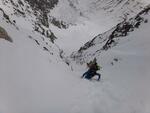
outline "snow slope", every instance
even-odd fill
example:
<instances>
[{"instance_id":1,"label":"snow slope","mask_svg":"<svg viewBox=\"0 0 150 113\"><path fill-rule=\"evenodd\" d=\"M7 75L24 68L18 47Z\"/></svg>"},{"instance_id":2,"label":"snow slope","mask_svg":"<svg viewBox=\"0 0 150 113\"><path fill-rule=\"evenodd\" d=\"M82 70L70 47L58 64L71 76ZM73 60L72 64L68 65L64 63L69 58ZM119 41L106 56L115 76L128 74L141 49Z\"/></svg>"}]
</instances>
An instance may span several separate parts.
<instances>
[{"instance_id":1,"label":"snow slope","mask_svg":"<svg viewBox=\"0 0 150 113\"><path fill-rule=\"evenodd\" d=\"M85 70L86 72L85 66L78 65L73 62L70 63L70 66L66 65L59 55L60 49L56 44L51 42L48 38L37 32L32 29L32 25L35 18L32 14L26 18L14 16L17 25L7 23L3 16L2 12L0 12L0 26L4 28L13 41L12 43L0 38L0 108L0 112L3 113L85 113L149 113L150 111L149 107L150 103L149 97L150 91L148 87L150 78L149 75L149 60L150 56L149 49L149 38L147 34L149 34L149 23L145 24L127 37L121 40L119 45L109 50L102 53L100 57L97 55L98 63L102 65L103 69L99 73L103 74L100 82L93 80L90 83L88 80L80 79L80 77ZM69 33L70 29L76 30L76 34L83 34L88 31L90 36L95 35L95 31L99 33L97 27L100 27L89 23L85 26L91 25L91 29L96 29L92 31L81 27L82 25L74 27L68 29L68 32L59 31L55 26L51 26L52 31L58 32L57 37L61 36L60 33L65 36L65 33ZM73 50L77 48L77 47L72 40L68 40L69 45L68 48ZM79 46L87 40L86 38L81 40ZM9 12L6 7L3 6L4 10ZM117 57L118 62L113 59ZM145 17L149 19L149 16ZM68 53L71 53L70 49ZM112 67L112 61L114 64Z\"/></svg>"},{"instance_id":2,"label":"snow slope","mask_svg":"<svg viewBox=\"0 0 150 113\"><path fill-rule=\"evenodd\" d=\"M103 69L100 73L102 74L102 82L97 82L95 81L91 82L79 78L85 69L78 66L74 72L70 71L69 67L56 56L52 56L48 53L39 49L35 43L30 40L25 38L21 38L14 34L14 43L11 44L5 40L1 40L0 45L1 56L0 63L1 61L0 70L1 74L0 79L0 92L1 90L0 99L0 111L3 113L58 113L67 113L65 112L74 113L100 113L98 112L107 113L125 113L130 112L141 113L149 113L149 108L150 102L149 97L150 93L149 86L150 79L149 74L149 57L148 49L149 47L149 36L144 36L142 41L140 36L143 34L148 34L149 30L149 24L145 25L135 33L129 37L133 38L129 43L128 41L122 45L102 54L98 62L102 65ZM116 57L120 59L113 67L110 63ZM13 32L14 32L13 28L8 28ZM76 65L71 64L75 67Z\"/></svg>"},{"instance_id":3,"label":"snow slope","mask_svg":"<svg viewBox=\"0 0 150 113\"><path fill-rule=\"evenodd\" d=\"M118 44L114 46L105 51L106 50L101 50L104 44L102 42L106 39L102 39L105 37L105 38L109 36L110 35L110 31L105 33L101 35L92 40L95 44L86 49L84 49L80 51L76 54L75 58L77 62L85 65L86 62L88 62L96 57L100 66L104 67L100 73L103 75L103 80L111 83L111 85L113 88L108 90L108 94L112 91L114 93L109 95L115 100L116 104L115 102L113 105L112 110L107 112L119 112L126 112L145 113L149 113L150 100L149 99L150 92L149 88L150 78L150 73L149 69L150 65L150 51L149 53L150 44L149 46L150 41L149 37L150 21L149 23L150 17L150 12L149 12L145 14L144 12L139 15L144 19L148 20L148 23L143 23L143 21L139 27L139 28L134 29L134 31L130 32L127 36L123 37L119 37L120 40L117 40ZM136 17L131 20L131 24L135 22ZM121 103L119 105L117 104L116 103Z\"/></svg>"}]
</instances>

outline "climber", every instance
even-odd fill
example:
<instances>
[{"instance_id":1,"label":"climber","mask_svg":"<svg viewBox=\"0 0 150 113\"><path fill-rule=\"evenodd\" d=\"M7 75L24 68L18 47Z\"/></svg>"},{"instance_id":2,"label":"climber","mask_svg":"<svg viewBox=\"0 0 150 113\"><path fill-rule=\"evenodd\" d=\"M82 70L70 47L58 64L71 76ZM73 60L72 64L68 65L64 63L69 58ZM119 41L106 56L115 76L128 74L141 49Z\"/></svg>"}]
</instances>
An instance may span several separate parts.
<instances>
[{"instance_id":1,"label":"climber","mask_svg":"<svg viewBox=\"0 0 150 113\"><path fill-rule=\"evenodd\" d=\"M91 63L87 63L88 69L89 67L88 71L83 74L81 78L83 78L83 77L89 80L91 80L96 74L98 77L97 81L98 80L99 81L101 77L101 74L100 74L95 71L101 70L99 69L102 67L98 66L96 59L96 58L92 61L89 62Z\"/></svg>"}]
</instances>

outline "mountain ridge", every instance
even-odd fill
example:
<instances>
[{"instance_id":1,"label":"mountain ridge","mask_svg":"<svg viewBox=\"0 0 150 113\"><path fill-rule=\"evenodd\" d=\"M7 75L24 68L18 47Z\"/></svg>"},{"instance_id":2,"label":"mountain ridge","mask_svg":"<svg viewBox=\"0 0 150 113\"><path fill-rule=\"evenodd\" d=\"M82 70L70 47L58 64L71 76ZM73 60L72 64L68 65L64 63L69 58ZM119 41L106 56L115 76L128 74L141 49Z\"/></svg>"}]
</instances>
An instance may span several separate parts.
<instances>
[{"instance_id":1,"label":"mountain ridge","mask_svg":"<svg viewBox=\"0 0 150 113\"><path fill-rule=\"evenodd\" d=\"M141 24L145 23L145 25L148 21L148 19L146 19L142 16L148 14L150 9L150 5L147 6L147 7L134 17L128 20L124 20L124 21L118 24L114 27L108 31L102 34L100 34L95 37L90 41L85 44L84 46L79 49L77 53L72 53L71 57L75 59L77 58L77 59L83 56L92 56L93 53L93 57L95 54L99 54L103 51L106 51L114 46L116 46L119 42L119 40L123 38L124 37L125 37L130 33L134 32L134 30L139 28ZM99 49L98 49L91 53L83 52L86 51L92 47L97 45L99 45Z\"/></svg>"}]
</instances>

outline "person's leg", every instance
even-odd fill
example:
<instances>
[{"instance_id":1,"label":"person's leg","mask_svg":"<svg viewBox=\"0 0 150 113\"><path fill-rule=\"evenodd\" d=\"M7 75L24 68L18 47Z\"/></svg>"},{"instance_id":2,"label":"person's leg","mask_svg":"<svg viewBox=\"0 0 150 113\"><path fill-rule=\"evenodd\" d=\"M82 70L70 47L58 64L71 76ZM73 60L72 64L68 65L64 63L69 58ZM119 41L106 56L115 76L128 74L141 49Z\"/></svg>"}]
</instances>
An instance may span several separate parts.
<instances>
[{"instance_id":1,"label":"person's leg","mask_svg":"<svg viewBox=\"0 0 150 113\"><path fill-rule=\"evenodd\" d=\"M90 71L89 70L87 71L83 74L81 78L82 78L88 75Z\"/></svg>"},{"instance_id":2,"label":"person's leg","mask_svg":"<svg viewBox=\"0 0 150 113\"><path fill-rule=\"evenodd\" d=\"M88 72L88 71L84 73L81 78L85 77L85 76Z\"/></svg>"},{"instance_id":3,"label":"person's leg","mask_svg":"<svg viewBox=\"0 0 150 113\"><path fill-rule=\"evenodd\" d=\"M99 81L101 77L101 74L98 73L94 74L98 76L98 79L97 80Z\"/></svg>"},{"instance_id":4,"label":"person's leg","mask_svg":"<svg viewBox=\"0 0 150 113\"><path fill-rule=\"evenodd\" d=\"M85 76L86 79L91 80L91 79L93 75L92 76L92 71L90 70L88 70Z\"/></svg>"}]
</instances>

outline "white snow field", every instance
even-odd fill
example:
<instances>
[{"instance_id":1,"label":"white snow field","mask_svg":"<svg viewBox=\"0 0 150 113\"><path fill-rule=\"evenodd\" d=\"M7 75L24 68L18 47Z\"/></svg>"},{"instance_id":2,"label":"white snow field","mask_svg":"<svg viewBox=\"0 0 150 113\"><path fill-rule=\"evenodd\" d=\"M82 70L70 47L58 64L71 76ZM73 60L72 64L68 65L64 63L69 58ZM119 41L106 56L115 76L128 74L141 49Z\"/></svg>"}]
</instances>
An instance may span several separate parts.
<instances>
[{"instance_id":1,"label":"white snow field","mask_svg":"<svg viewBox=\"0 0 150 113\"><path fill-rule=\"evenodd\" d=\"M20 21L20 23L17 23L19 30L14 26L7 23L2 18L2 14L0 11L0 26L4 28L13 40L13 44L0 38L0 113L150 113L150 87L149 89L150 81L150 40L149 36L150 26L150 22L143 24L140 28L131 33L126 37L120 40L119 45L101 53L98 57L98 62L102 67L101 73L102 77L100 83L95 80L90 81L80 78L87 69L85 64L83 65L79 65L72 61L71 62L69 67L59 56L59 49L57 46L59 43L61 48L65 50L66 54L69 54L75 50L76 50L91 38L104 31L108 30L113 25L108 24L104 27L99 26L89 21L86 22L72 27L66 30L59 30L55 27L51 26L52 31L57 32L56 36L61 38L56 41L56 45L41 38L41 35L31 30L32 22L24 20L21 18L16 18L17 22ZM47 47L48 51L44 50L43 47ZM145 17L150 21L150 16ZM40 44L39 46L35 40L37 40ZM118 61L113 61L116 57ZM69 29L71 31L68 35L65 33L69 33ZM88 30L89 26L92 30ZM73 39L69 39L72 35ZM74 39L75 37L75 44L74 45ZM66 39L65 37L70 37ZM45 43L48 42L48 45ZM95 48L91 48L91 50Z\"/></svg>"}]
</instances>

